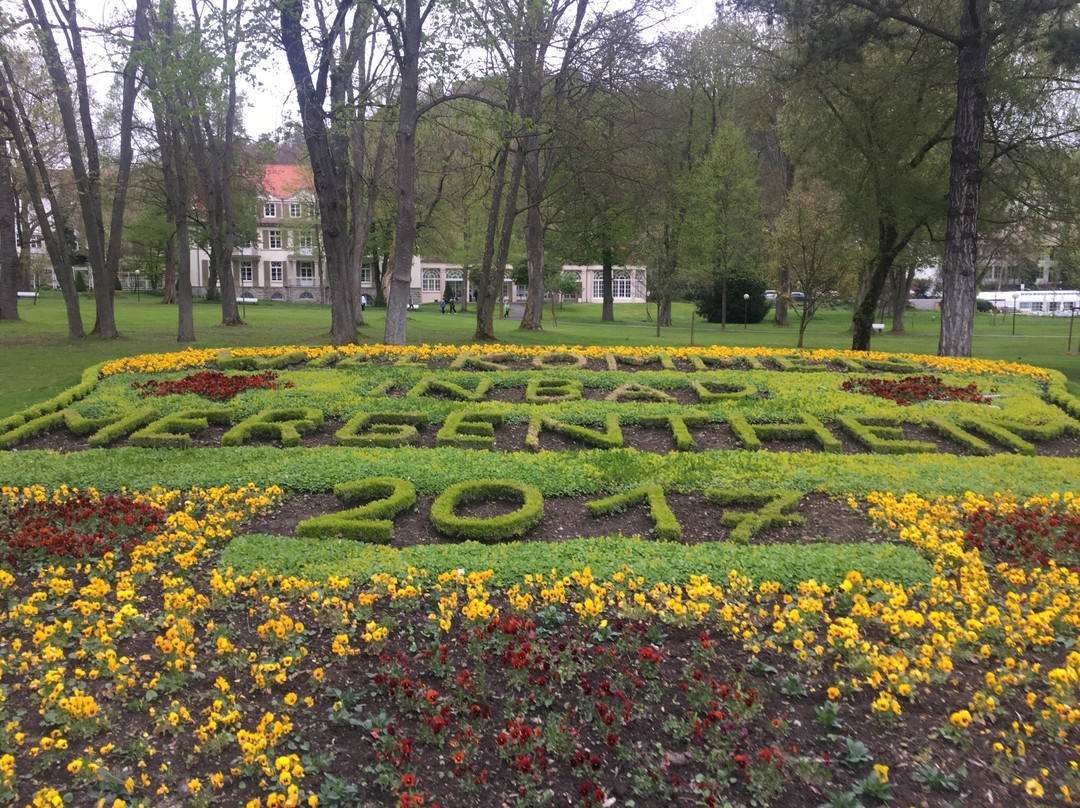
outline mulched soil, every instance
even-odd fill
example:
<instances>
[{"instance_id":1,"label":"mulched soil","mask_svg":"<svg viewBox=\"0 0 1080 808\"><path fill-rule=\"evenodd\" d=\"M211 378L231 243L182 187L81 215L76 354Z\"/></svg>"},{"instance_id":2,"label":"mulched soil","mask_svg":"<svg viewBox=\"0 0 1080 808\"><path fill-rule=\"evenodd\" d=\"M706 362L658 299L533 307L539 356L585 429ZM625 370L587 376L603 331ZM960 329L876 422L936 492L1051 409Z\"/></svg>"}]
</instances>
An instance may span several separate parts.
<instances>
[{"instance_id":1,"label":"mulched soil","mask_svg":"<svg viewBox=\"0 0 1080 808\"><path fill-rule=\"evenodd\" d=\"M654 528L646 505L635 506L622 513L596 518L587 513L585 503L601 497L545 497L543 520L522 537L520 541L557 542L579 537L598 537L618 534L650 536ZM753 538L751 543L758 544L867 541L867 522L845 503L823 495L811 494L804 497L796 512L807 520L802 525L768 528ZM294 537L297 523L314 516L341 511L344 507L331 493L295 494L273 511L244 523L245 532ZM692 544L727 540L731 531L720 523L720 514L726 510L744 511L748 508L725 508L708 501L704 496L668 494L668 504L683 529L683 543ZM434 497L420 495L414 508L394 518L394 534L390 546L397 548L420 545L454 543L436 532L428 516ZM471 503L457 509L458 516L487 517L513 510L513 503Z\"/></svg>"}]
</instances>

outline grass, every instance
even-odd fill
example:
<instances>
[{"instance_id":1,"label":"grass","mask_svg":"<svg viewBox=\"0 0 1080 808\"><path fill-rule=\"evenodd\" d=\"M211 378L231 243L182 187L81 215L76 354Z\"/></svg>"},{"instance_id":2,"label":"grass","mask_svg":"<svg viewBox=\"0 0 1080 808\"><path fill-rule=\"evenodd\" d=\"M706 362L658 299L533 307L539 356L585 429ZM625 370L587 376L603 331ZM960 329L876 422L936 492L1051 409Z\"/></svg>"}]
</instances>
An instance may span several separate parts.
<instances>
[{"instance_id":1,"label":"grass","mask_svg":"<svg viewBox=\"0 0 1080 808\"><path fill-rule=\"evenodd\" d=\"M184 346L175 341L176 307L161 305L160 298L119 296L115 306L121 338L107 343L92 336L79 340L68 340L61 296L49 291L34 303L20 302L20 322L0 322L0 418L52 396L76 383L82 370L98 362L130 355L181 350ZM674 346L719 344L792 348L797 340L797 324L779 328L768 321L745 328L730 326L726 331L695 317L691 333L692 304L674 304L673 325L657 335L654 318L643 304L616 305L614 323L601 323L599 304L567 304L555 310L556 324L551 321L551 307L546 307L543 332L520 332L517 320L497 320L496 333L501 341L517 344L670 345ZM218 305L200 302L195 307L196 347L236 347L327 344L330 314L328 306L263 302L245 309L246 326L222 327ZM978 315L972 351L977 357L1026 363L1059 370L1069 378L1071 393L1080 394L1080 362L1068 352L1070 321L1063 318L1017 317L1014 337L1010 317ZM460 344L472 342L476 310L445 316L432 304L408 316L410 344ZM907 334L875 336L874 350L927 354L937 352L939 314L914 311L907 316ZM823 310L807 328L805 348L850 348L849 309ZM360 342L379 343L383 336L384 311L368 308ZM83 298L83 323L90 329L94 316L92 300ZM1080 328L1076 329L1073 347L1080 350Z\"/></svg>"}]
</instances>

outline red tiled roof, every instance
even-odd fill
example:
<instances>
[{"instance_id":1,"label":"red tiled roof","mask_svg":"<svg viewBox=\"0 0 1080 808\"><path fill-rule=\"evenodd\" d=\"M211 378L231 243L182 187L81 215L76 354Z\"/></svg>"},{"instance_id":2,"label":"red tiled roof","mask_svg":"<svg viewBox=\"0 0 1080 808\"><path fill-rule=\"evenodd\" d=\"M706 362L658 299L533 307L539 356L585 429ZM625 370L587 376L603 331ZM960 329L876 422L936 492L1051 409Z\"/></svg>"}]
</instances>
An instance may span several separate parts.
<instances>
[{"instance_id":1,"label":"red tiled roof","mask_svg":"<svg viewBox=\"0 0 1080 808\"><path fill-rule=\"evenodd\" d=\"M294 196L303 189L313 190L313 181L311 173L307 167L294 165L266 165L262 183L263 188L270 196L280 199L287 199Z\"/></svg>"}]
</instances>

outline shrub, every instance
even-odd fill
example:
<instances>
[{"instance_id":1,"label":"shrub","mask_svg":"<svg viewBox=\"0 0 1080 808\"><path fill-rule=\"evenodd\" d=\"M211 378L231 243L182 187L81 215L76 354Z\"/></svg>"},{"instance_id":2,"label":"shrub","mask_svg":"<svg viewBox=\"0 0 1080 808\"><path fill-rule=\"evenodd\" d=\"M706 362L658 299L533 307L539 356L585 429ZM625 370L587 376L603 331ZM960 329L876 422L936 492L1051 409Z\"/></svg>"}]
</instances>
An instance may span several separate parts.
<instances>
[{"instance_id":1,"label":"shrub","mask_svg":"<svg viewBox=\"0 0 1080 808\"><path fill-rule=\"evenodd\" d=\"M327 514L299 522L296 529L298 537L336 537L373 543L389 543L393 534L393 517L414 505L416 500L416 490L412 483L404 479L392 477L379 477L339 484L334 489L335 495L346 504L361 502L365 504L334 514Z\"/></svg>"},{"instance_id":2,"label":"shrub","mask_svg":"<svg viewBox=\"0 0 1080 808\"><path fill-rule=\"evenodd\" d=\"M657 536L666 540L677 540L683 537L682 529L667 503L662 486L650 484L611 497L586 503L586 508L592 516L598 517L623 511L630 507L648 501L650 515L653 520Z\"/></svg>"},{"instance_id":3,"label":"shrub","mask_svg":"<svg viewBox=\"0 0 1080 808\"><path fill-rule=\"evenodd\" d=\"M335 440L341 446L375 446L389 448L407 445L415 443L418 437L417 426L426 424L428 420L424 412L362 412L357 414L335 433Z\"/></svg>"},{"instance_id":4,"label":"shrub","mask_svg":"<svg viewBox=\"0 0 1080 808\"><path fill-rule=\"evenodd\" d=\"M543 518L543 499L540 491L537 487L511 479L491 479L462 482L448 487L433 503L430 516L432 523L440 533L458 539L471 539L484 542L493 542L523 535ZM459 517L454 512L456 505L477 500L489 501L506 499L521 500L521 506L511 513L485 518Z\"/></svg>"},{"instance_id":5,"label":"shrub","mask_svg":"<svg viewBox=\"0 0 1080 808\"><path fill-rule=\"evenodd\" d=\"M299 445L301 435L313 431L323 423L323 413L317 409L304 407L265 410L242 421L222 436L222 446L239 446L252 438L278 438L285 447Z\"/></svg>"}]
</instances>

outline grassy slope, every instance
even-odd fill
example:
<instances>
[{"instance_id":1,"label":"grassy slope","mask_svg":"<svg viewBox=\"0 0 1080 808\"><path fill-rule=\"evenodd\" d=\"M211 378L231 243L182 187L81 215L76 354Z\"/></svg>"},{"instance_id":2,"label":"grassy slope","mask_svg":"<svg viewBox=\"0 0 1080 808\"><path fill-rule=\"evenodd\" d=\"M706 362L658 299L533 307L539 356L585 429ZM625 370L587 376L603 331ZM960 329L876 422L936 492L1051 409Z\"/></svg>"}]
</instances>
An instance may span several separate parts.
<instances>
[{"instance_id":1,"label":"grassy slope","mask_svg":"<svg viewBox=\"0 0 1080 808\"><path fill-rule=\"evenodd\" d=\"M21 321L0 323L0 417L49 397L76 383L82 369L104 360L131 355L182 350L175 338L176 310L145 294L140 300L126 296L117 298L117 318L122 337L110 343L91 337L75 341L67 340L62 302L58 293L47 293L36 303L20 302ZM521 344L689 345L692 306L676 304L673 328L664 329L659 338L644 305L616 305L616 324L601 324L599 305L569 304L556 311L557 325L551 322L551 307L545 308L545 331L521 332L515 320L499 320L495 330L502 341ZM247 327L222 328L219 307L207 303L195 306L197 347L217 347L291 344L326 345L330 310L320 305L261 304L246 307ZM1069 379L1072 391L1080 395L1080 360L1066 352L1070 322L1065 319L1017 317L1015 337L1011 333L1011 318L978 316L974 344L974 355L990 359L1015 360L1063 371ZM444 315L431 305L409 316L410 343L470 343L475 325L474 312ZM793 347L797 338L795 325L780 329L768 322L745 329L734 325L725 332L698 319L694 327L694 345L716 344ZM936 354L939 322L935 313L919 312L908 315L907 335L879 335L872 344L876 350ZM850 348L848 310L822 312L807 328L806 348ZM362 342L380 342L383 332L383 311L368 308ZM93 323L92 301L83 300L83 321L88 329ZM1074 349L1080 348L1080 326L1074 334Z\"/></svg>"}]
</instances>

